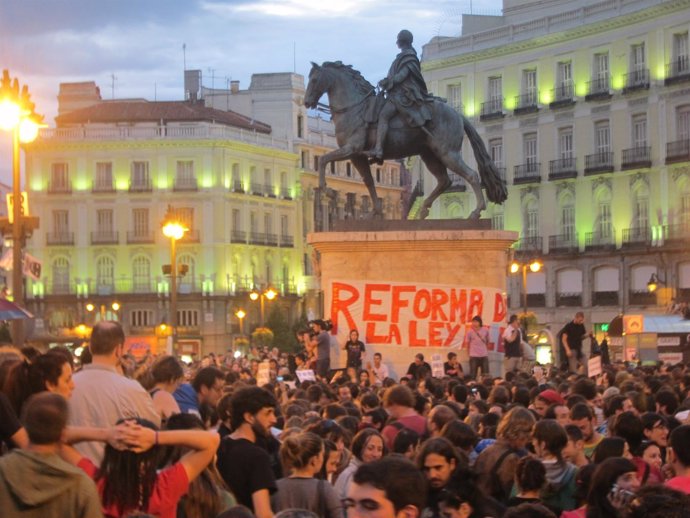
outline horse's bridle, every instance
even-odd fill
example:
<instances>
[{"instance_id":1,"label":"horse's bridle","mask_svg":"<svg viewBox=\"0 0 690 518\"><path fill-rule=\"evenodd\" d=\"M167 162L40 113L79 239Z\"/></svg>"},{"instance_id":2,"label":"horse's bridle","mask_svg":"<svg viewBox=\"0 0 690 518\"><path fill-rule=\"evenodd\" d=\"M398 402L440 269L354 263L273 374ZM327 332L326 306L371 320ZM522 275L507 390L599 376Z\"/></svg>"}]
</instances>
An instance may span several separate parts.
<instances>
[{"instance_id":1,"label":"horse's bridle","mask_svg":"<svg viewBox=\"0 0 690 518\"><path fill-rule=\"evenodd\" d=\"M364 102L367 98L375 93L375 89L371 89L362 99L351 105L349 105L343 108L337 109L331 106L329 110L333 113L339 114L344 113L349 110L358 106Z\"/></svg>"}]
</instances>

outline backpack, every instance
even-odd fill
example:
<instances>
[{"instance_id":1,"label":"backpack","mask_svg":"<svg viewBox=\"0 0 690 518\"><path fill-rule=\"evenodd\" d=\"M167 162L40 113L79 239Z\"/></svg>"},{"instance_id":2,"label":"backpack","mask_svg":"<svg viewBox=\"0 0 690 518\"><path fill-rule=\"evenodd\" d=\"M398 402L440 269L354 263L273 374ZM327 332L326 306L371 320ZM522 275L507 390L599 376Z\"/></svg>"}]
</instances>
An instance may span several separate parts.
<instances>
[{"instance_id":1,"label":"backpack","mask_svg":"<svg viewBox=\"0 0 690 518\"><path fill-rule=\"evenodd\" d=\"M399 421L394 421L390 423L389 424L398 430L398 432L404 429L407 429L413 431L415 431L410 428L405 426L404 424ZM430 438L430 434L428 428L427 428L424 434L422 434L420 438L420 442L423 442Z\"/></svg>"},{"instance_id":2,"label":"backpack","mask_svg":"<svg viewBox=\"0 0 690 518\"><path fill-rule=\"evenodd\" d=\"M514 454L518 455L517 451L511 448L510 448L501 454L495 463L490 469L489 486L490 488L489 495L500 502L505 504L509 498L510 489L507 494L502 486L499 475L500 467L509 455Z\"/></svg>"}]
</instances>

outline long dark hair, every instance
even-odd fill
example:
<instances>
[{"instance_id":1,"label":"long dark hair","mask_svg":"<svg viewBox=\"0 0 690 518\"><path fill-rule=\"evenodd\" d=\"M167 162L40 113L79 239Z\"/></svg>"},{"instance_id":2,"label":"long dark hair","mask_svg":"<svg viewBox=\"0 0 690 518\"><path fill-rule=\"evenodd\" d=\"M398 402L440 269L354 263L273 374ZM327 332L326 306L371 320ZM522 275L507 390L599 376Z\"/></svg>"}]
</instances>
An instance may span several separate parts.
<instances>
[{"instance_id":1,"label":"long dark hair","mask_svg":"<svg viewBox=\"0 0 690 518\"><path fill-rule=\"evenodd\" d=\"M47 390L47 381L56 386L61 375L64 364L70 362L63 354L51 352L37 356L32 363L25 361L15 363L7 373L2 389L8 397L17 415L20 415L24 402L32 395Z\"/></svg>"},{"instance_id":2,"label":"long dark hair","mask_svg":"<svg viewBox=\"0 0 690 518\"><path fill-rule=\"evenodd\" d=\"M149 503L157 478L157 471L162 449L155 446L145 452L137 453L128 450L120 451L107 444L104 457L95 481L103 480L102 502L105 509L114 505L118 509L118 514L123 515L128 511L140 510L144 511L148 509ZM133 421L137 424L157 431L156 425L147 420L139 418L119 419L118 424L127 421Z\"/></svg>"},{"instance_id":3,"label":"long dark hair","mask_svg":"<svg viewBox=\"0 0 690 518\"><path fill-rule=\"evenodd\" d=\"M617 480L620 476L630 472L636 472L636 466L628 459L617 457L613 457L605 460L598 466L593 474L587 499L587 518L611 518L619 515L618 511L612 506L608 498L609 494Z\"/></svg>"}]
</instances>

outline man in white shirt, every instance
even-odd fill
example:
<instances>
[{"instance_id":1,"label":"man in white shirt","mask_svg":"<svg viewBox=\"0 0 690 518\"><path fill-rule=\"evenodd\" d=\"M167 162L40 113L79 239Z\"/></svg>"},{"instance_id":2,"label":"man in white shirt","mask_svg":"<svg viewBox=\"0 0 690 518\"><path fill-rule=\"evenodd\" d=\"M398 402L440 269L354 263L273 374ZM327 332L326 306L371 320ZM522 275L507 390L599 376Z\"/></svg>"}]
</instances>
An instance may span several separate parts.
<instances>
[{"instance_id":1,"label":"man in white shirt","mask_svg":"<svg viewBox=\"0 0 690 518\"><path fill-rule=\"evenodd\" d=\"M153 404L151 397L137 381L126 378L118 369L120 359L124 352L125 335L121 325L113 321L100 321L93 328L89 347L93 358L92 363L84 366L82 370L74 375L75 388L70 400L69 424L75 426L84 426L104 428L114 426L118 420L130 417L139 417L150 421L156 425L160 426L160 417ZM100 465L104 452L104 442L81 442L74 447L84 456L92 460L96 465Z\"/></svg>"},{"instance_id":2,"label":"man in white shirt","mask_svg":"<svg viewBox=\"0 0 690 518\"><path fill-rule=\"evenodd\" d=\"M381 353L374 353L374 363L373 367L370 363L367 365L370 372L370 382L375 385L379 386L382 385L384 380L389 377L389 371L387 366L382 363L382 357Z\"/></svg>"}]
</instances>

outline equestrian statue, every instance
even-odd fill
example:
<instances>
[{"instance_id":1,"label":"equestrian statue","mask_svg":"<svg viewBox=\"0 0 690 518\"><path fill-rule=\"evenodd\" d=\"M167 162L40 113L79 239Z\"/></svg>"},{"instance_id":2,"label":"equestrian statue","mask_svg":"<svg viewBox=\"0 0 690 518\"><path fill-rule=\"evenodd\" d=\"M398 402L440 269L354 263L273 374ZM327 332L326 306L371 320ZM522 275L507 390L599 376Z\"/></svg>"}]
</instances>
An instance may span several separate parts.
<instances>
[{"instance_id":1,"label":"equestrian statue","mask_svg":"<svg viewBox=\"0 0 690 518\"><path fill-rule=\"evenodd\" d=\"M327 164L334 161L350 160L361 175L369 191L374 209L374 217L382 217L382 204L377 194L369 163L382 163L384 159L398 159L418 154L437 181L437 185L423 202L419 215L421 219L426 218L434 201L451 186L448 169L460 175L472 188L476 198L476 206L468 219L478 219L486 206L482 188L491 202L502 203L507 197L506 185L492 161L481 138L465 116L457 112L443 100L428 93L416 52L412 46L413 37L409 30L402 30L397 36L397 44L400 50L389 70L388 76L379 82L379 92L354 69L339 62L325 62L320 66L312 62L304 103L307 108L316 108L321 97L328 93L329 105L339 148L322 156L319 161L319 194L326 189L325 173ZM461 150L464 132L466 133L478 164L478 172L470 168L462 159Z\"/></svg>"}]
</instances>

